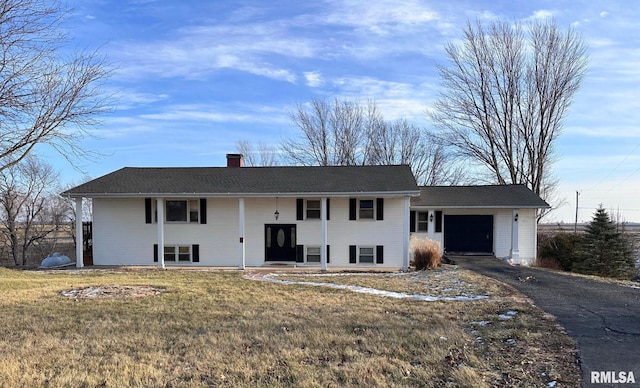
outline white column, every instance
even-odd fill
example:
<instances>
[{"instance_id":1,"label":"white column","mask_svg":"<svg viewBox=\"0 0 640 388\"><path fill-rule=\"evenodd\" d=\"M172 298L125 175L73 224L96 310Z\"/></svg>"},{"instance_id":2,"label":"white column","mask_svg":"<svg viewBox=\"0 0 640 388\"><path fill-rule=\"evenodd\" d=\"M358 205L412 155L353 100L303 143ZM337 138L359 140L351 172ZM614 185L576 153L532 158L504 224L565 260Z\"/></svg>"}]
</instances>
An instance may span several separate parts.
<instances>
[{"instance_id":1,"label":"white column","mask_svg":"<svg viewBox=\"0 0 640 388\"><path fill-rule=\"evenodd\" d=\"M158 268L165 269L164 254L164 200L161 198L157 198L157 220L158 256Z\"/></svg>"},{"instance_id":2,"label":"white column","mask_svg":"<svg viewBox=\"0 0 640 388\"><path fill-rule=\"evenodd\" d=\"M520 264L519 249L519 209L514 209L512 213L512 228L511 251L511 258L514 264Z\"/></svg>"},{"instance_id":3,"label":"white column","mask_svg":"<svg viewBox=\"0 0 640 388\"><path fill-rule=\"evenodd\" d=\"M327 198L322 197L321 200L321 245L320 250L321 268L322 272L327 270L327 209Z\"/></svg>"},{"instance_id":4,"label":"white column","mask_svg":"<svg viewBox=\"0 0 640 388\"><path fill-rule=\"evenodd\" d=\"M83 237L83 209L82 204L84 198L80 197L75 199L76 221L76 259L76 267L81 268L84 266L83 259L83 248L84 244Z\"/></svg>"},{"instance_id":5,"label":"white column","mask_svg":"<svg viewBox=\"0 0 640 388\"><path fill-rule=\"evenodd\" d=\"M245 270L246 260L245 237L245 203L244 198L239 198L239 239L241 259L241 263L239 269Z\"/></svg>"},{"instance_id":6,"label":"white column","mask_svg":"<svg viewBox=\"0 0 640 388\"><path fill-rule=\"evenodd\" d=\"M409 239L410 231L409 227L410 217L410 197L405 195L404 202L404 211L403 234L403 246L402 271L408 271L409 265Z\"/></svg>"}]
</instances>

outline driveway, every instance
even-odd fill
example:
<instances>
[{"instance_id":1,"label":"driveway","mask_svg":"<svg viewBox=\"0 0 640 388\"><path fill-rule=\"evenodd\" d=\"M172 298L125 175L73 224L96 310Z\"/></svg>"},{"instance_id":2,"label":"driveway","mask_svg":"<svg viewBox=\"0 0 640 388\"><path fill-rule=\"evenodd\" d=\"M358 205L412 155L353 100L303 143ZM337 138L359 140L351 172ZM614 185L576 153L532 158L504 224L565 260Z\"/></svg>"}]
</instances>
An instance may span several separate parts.
<instances>
[{"instance_id":1,"label":"driveway","mask_svg":"<svg viewBox=\"0 0 640 388\"><path fill-rule=\"evenodd\" d=\"M597 281L564 274L554 271L509 265L499 259L484 257L454 257L456 264L512 286L533 300L538 307L555 316L558 321L577 342L578 350L583 376L583 387L604 387L608 386L631 387L640 387L640 289ZM609 378L610 384L591 384L592 372L598 372L600 382ZM628 372L632 372L636 383L613 383L630 380ZM624 378L620 372L624 372Z\"/></svg>"}]
</instances>

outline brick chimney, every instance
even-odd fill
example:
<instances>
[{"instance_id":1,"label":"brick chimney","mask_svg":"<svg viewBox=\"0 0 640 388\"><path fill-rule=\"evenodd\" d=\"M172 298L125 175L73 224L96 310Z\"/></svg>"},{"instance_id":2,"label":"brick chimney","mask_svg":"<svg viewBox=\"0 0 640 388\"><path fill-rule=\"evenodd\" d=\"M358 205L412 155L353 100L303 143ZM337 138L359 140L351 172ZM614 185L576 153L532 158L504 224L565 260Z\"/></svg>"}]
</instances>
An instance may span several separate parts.
<instances>
[{"instance_id":1,"label":"brick chimney","mask_svg":"<svg viewBox=\"0 0 640 388\"><path fill-rule=\"evenodd\" d=\"M235 168L242 167L243 165L243 158L242 154L228 154L226 155L227 161L227 167L231 167Z\"/></svg>"}]
</instances>

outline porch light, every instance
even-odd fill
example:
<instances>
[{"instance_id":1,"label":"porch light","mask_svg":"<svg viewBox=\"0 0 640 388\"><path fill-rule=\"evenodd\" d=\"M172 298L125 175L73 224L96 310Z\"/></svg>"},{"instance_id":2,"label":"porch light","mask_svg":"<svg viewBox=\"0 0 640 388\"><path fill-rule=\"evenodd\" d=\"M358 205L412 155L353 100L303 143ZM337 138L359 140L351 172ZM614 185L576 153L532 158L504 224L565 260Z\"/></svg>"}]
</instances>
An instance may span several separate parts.
<instances>
[{"instance_id":1,"label":"porch light","mask_svg":"<svg viewBox=\"0 0 640 388\"><path fill-rule=\"evenodd\" d=\"M429 221L432 222L433 222L434 216L432 212L429 217Z\"/></svg>"},{"instance_id":2,"label":"porch light","mask_svg":"<svg viewBox=\"0 0 640 388\"><path fill-rule=\"evenodd\" d=\"M275 220L277 221L279 217L280 214L278 210L278 197L276 197L276 209L274 213Z\"/></svg>"},{"instance_id":3,"label":"porch light","mask_svg":"<svg viewBox=\"0 0 640 388\"><path fill-rule=\"evenodd\" d=\"M517 212L514 217L514 222L518 222L518 217L519 217Z\"/></svg>"}]
</instances>

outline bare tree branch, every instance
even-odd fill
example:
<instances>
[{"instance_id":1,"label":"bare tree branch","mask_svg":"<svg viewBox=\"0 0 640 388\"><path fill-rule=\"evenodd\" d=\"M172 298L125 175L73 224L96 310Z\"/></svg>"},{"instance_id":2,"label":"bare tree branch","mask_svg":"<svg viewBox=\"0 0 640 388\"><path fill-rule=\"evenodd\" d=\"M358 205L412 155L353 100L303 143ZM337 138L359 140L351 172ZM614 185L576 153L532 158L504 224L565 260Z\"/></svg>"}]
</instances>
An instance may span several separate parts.
<instances>
[{"instance_id":1,"label":"bare tree branch","mask_svg":"<svg viewBox=\"0 0 640 388\"><path fill-rule=\"evenodd\" d=\"M562 129L562 121L584 77L588 64L587 50L583 41L574 31L562 32L551 22L538 22L531 23L525 33L521 25L504 22L493 22L486 26L479 22L467 25L461 44L449 44L446 49L450 64L438 68L444 88L430 116L440 130L435 136L438 143L451 149L455 156L475 163L491 173L493 184L525 184L543 198L551 199L555 182L551 177L551 165L553 161L553 145Z\"/></svg>"},{"instance_id":2,"label":"bare tree branch","mask_svg":"<svg viewBox=\"0 0 640 388\"><path fill-rule=\"evenodd\" d=\"M110 73L103 58L94 53L77 52L70 58L64 57L61 48L68 40L59 27L69 11L56 1L30 0L0 0L0 80L0 171L18 163L33 151L36 144L48 144L72 162L77 158L89 157L91 153L80 148L80 140L88 136L87 128L97 124L96 116L108 110L108 97L103 95L100 88Z\"/></svg>"}]
</instances>

